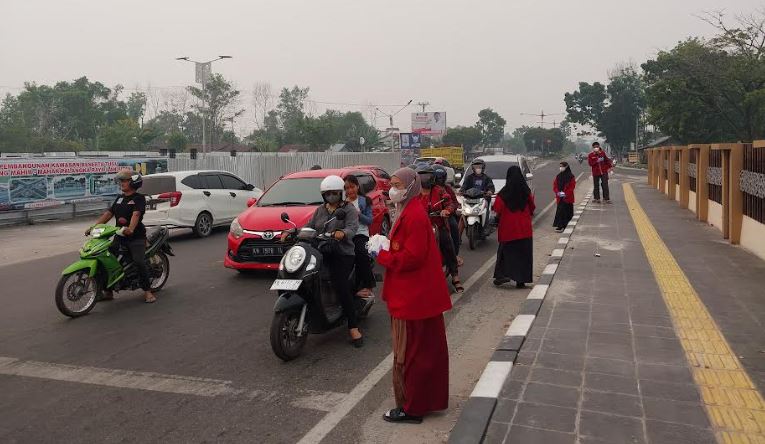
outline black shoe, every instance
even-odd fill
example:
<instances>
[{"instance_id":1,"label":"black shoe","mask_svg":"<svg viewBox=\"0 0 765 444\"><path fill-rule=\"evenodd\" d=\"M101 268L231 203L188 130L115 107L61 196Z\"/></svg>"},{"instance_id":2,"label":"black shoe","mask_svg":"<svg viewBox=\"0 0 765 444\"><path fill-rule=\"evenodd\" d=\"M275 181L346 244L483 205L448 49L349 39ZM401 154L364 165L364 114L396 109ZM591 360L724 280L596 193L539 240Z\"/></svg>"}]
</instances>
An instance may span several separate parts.
<instances>
[{"instance_id":1,"label":"black shoe","mask_svg":"<svg viewBox=\"0 0 765 444\"><path fill-rule=\"evenodd\" d=\"M420 416L413 416L409 415L401 408L396 408L387 412L383 415L383 419L388 422L397 423L395 422L404 423L421 424L424 419Z\"/></svg>"},{"instance_id":2,"label":"black shoe","mask_svg":"<svg viewBox=\"0 0 765 444\"><path fill-rule=\"evenodd\" d=\"M113 301L114 299L114 295L113 291L101 291L99 299L98 297L98 301Z\"/></svg>"},{"instance_id":3,"label":"black shoe","mask_svg":"<svg viewBox=\"0 0 765 444\"><path fill-rule=\"evenodd\" d=\"M356 339L352 339L351 342L354 348L362 348L364 345L364 338L363 336Z\"/></svg>"},{"instance_id":4,"label":"black shoe","mask_svg":"<svg viewBox=\"0 0 765 444\"><path fill-rule=\"evenodd\" d=\"M494 279L493 284L496 286L500 286L510 282L510 279Z\"/></svg>"},{"instance_id":5,"label":"black shoe","mask_svg":"<svg viewBox=\"0 0 765 444\"><path fill-rule=\"evenodd\" d=\"M516 288L519 289L524 289L526 288L526 284L524 283L516 283Z\"/></svg>"}]
</instances>

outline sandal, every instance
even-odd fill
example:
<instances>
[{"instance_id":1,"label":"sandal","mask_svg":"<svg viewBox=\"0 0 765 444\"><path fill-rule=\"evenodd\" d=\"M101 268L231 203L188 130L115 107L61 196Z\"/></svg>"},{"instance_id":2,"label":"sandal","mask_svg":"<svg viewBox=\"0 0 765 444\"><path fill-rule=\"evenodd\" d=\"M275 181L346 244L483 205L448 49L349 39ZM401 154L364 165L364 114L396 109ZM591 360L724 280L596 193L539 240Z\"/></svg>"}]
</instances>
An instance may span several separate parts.
<instances>
[{"instance_id":1,"label":"sandal","mask_svg":"<svg viewBox=\"0 0 765 444\"><path fill-rule=\"evenodd\" d=\"M458 267L462 267L464 264L464 259L462 257L458 256L457 257L457 263Z\"/></svg>"},{"instance_id":2,"label":"sandal","mask_svg":"<svg viewBox=\"0 0 765 444\"><path fill-rule=\"evenodd\" d=\"M464 292L464 286L463 288L461 281L458 279L456 279L452 281L452 285L455 287L455 291L460 293L463 292Z\"/></svg>"},{"instance_id":3,"label":"sandal","mask_svg":"<svg viewBox=\"0 0 765 444\"><path fill-rule=\"evenodd\" d=\"M401 408L395 408L390 410L383 415L383 419L388 422L396 423L396 422L416 424L421 424L424 419L420 416L413 416L409 415Z\"/></svg>"},{"instance_id":4,"label":"sandal","mask_svg":"<svg viewBox=\"0 0 765 444\"><path fill-rule=\"evenodd\" d=\"M150 299L146 299L145 298L144 303L151 304L156 302L157 300L156 296Z\"/></svg>"}]
</instances>

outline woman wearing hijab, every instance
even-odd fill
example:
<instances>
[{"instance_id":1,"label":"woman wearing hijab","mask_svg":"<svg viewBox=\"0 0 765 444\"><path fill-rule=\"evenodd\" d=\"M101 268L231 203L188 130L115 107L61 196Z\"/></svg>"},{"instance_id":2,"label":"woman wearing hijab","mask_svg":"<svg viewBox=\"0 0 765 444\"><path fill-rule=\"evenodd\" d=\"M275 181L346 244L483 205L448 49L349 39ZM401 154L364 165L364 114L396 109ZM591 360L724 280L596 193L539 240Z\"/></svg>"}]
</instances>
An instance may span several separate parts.
<instances>
[{"instance_id":1,"label":"woman wearing hijab","mask_svg":"<svg viewBox=\"0 0 765 444\"><path fill-rule=\"evenodd\" d=\"M443 410L448 407L449 387L449 361L443 313L451 308L449 293L441 267L441 258L429 218L418 197L421 191L421 185L417 172L408 168L402 168L394 173L391 179L390 199L396 204L396 217L391 230L389 250L380 250L377 260L386 269L382 297L386 302L390 313L394 360L393 371L393 382L396 407L385 413L383 419L389 422L421 423L423 416L431 412Z\"/></svg>"},{"instance_id":2,"label":"woman wearing hijab","mask_svg":"<svg viewBox=\"0 0 765 444\"><path fill-rule=\"evenodd\" d=\"M557 209L553 225L556 232L563 232L573 217L575 199L574 195L576 183L575 178L567 162L560 162L560 172L556 177L554 181L553 188L557 202Z\"/></svg>"},{"instance_id":3,"label":"woman wearing hijab","mask_svg":"<svg viewBox=\"0 0 765 444\"><path fill-rule=\"evenodd\" d=\"M533 256L532 220L535 207L534 197L519 166L515 165L508 169L505 186L500 190L494 204L493 209L499 218L498 236L499 244L494 275L494 284L498 286L512 281L516 282L517 288L524 288L526 283L532 282Z\"/></svg>"}]
</instances>

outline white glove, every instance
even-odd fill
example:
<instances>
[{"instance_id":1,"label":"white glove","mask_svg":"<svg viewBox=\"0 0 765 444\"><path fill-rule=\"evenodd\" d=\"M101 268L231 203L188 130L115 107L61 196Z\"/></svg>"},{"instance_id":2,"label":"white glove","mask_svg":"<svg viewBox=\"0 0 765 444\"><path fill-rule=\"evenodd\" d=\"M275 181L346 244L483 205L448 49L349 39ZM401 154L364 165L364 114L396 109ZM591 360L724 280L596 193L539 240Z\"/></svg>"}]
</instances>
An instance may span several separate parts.
<instances>
[{"instance_id":1,"label":"white glove","mask_svg":"<svg viewBox=\"0 0 765 444\"><path fill-rule=\"evenodd\" d=\"M390 247L390 241L387 237L377 234L370 238L366 245L367 250L370 254L374 256L378 255L381 250L389 251Z\"/></svg>"},{"instance_id":2,"label":"white glove","mask_svg":"<svg viewBox=\"0 0 765 444\"><path fill-rule=\"evenodd\" d=\"M558 196L562 198L566 197L566 193L564 192L560 192L559 191Z\"/></svg>"}]
</instances>

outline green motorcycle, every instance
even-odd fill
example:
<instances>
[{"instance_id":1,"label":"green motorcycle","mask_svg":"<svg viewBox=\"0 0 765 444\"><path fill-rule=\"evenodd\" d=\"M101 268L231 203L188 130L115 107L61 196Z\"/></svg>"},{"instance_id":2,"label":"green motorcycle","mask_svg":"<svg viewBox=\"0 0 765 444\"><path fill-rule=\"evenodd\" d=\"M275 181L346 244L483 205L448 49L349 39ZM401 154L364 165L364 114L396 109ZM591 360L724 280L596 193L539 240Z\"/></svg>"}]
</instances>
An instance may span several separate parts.
<instances>
[{"instance_id":1,"label":"green motorcycle","mask_svg":"<svg viewBox=\"0 0 765 444\"><path fill-rule=\"evenodd\" d=\"M63 271L55 292L55 301L60 313L70 317L78 317L87 314L95 305L104 290L118 291L125 290L135 290L141 287L138 273L127 250L120 250L116 256L109 251L113 237L122 235L122 228L103 224L92 227L90 238L80 250L80 260L69 266ZM148 245L145 256L150 276L152 293L161 290L167 281L170 269L168 256L175 256L168 242L169 234L167 228L161 227L148 235Z\"/></svg>"}]
</instances>

